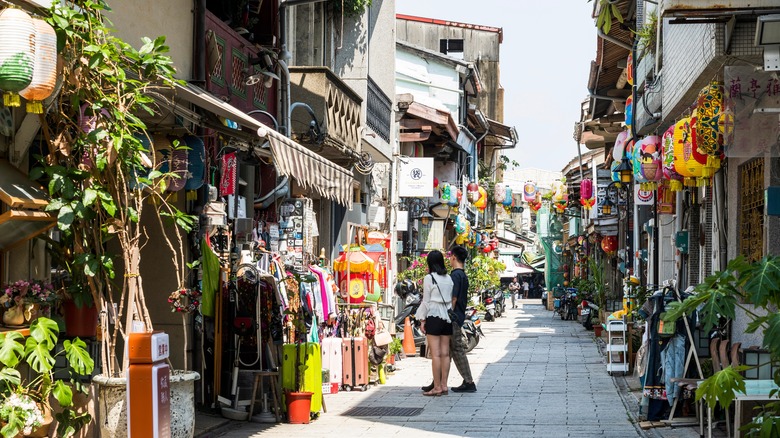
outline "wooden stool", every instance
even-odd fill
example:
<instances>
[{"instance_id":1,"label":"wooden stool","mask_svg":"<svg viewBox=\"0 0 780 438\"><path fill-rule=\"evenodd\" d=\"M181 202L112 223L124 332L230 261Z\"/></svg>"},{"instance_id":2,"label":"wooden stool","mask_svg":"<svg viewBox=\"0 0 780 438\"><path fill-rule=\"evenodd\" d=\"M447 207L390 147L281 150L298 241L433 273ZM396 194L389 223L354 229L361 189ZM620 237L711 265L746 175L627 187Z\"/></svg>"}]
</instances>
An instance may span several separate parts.
<instances>
[{"instance_id":1,"label":"wooden stool","mask_svg":"<svg viewBox=\"0 0 780 438\"><path fill-rule=\"evenodd\" d=\"M277 423L281 422L281 411L280 406L281 404L279 396L279 372L267 370L268 371L255 371L249 415L248 421L251 421L256 401L256 393L259 385L262 394L264 394L264 384L263 380L267 377L270 385L275 417Z\"/></svg>"}]
</instances>

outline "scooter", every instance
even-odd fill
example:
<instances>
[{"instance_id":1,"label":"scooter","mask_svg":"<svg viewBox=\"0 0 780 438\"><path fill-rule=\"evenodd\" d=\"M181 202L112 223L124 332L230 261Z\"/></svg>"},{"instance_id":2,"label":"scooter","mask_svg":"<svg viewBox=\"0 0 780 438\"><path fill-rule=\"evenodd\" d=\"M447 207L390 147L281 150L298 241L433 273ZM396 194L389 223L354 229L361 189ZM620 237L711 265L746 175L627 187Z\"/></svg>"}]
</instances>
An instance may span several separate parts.
<instances>
[{"instance_id":1,"label":"scooter","mask_svg":"<svg viewBox=\"0 0 780 438\"><path fill-rule=\"evenodd\" d=\"M573 288L568 288L565 293L561 299L561 309L560 316L562 320L576 320L577 316L577 290Z\"/></svg>"},{"instance_id":2,"label":"scooter","mask_svg":"<svg viewBox=\"0 0 780 438\"><path fill-rule=\"evenodd\" d=\"M498 289L493 291L494 295L494 301L496 305L496 313L497 317L502 317L505 312L506 307L506 303L505 296L502 290Z\"/></svg>"},{"instance_id":3,"label":"scooter","mask_svg":"<svg viewBox=\"0 0 780 438\"><path fill-rule=\"evenodd\" d=\"M405 320L408 316L411 325L415 346L418 347L425 343L426 338L420 327L419 321L415 318L415 314L421 303L421 295L416 285L410 280L404 280L397 283L395 289L395 293L400 297L403 302L403 307L395 317L396 331L403 334Z\"/></svg>"},{"instance_id":4,"label":"scooter","mask_svg":"<svg viewBox=\"0 0 780 438\"><path fill-rule=\"evenodd\" d=\"M582 300L580 306L581 310L580 321L586 330L591 330L593 327L594 316L598 315L599 308L596 304L589 300L589 297Z\"/></svg>"},{"instance_id":5,"label":"scooter","mask_svg":"<svg viewBox=\"0 0 780 438\"><path fill-rule=\"evenodd\" d=\"M495 300L493 294L488 290L482 292L482 299L486 309L485 314L485 321L489 322L495 320L497 316Z\"/></svg>"},{"instance_id":6,"label":"scooter","mask_svg":"<svg viewBox=\"0 0 780 438\"><path fill-rule=\"evenodd\" d=\"M462 330L466 338L466 351L467 353L477 346L481 337L485 337L481 329L481 321L475 307L468 307L465 314L466 316Z\"/></svg>"}]
</instances>

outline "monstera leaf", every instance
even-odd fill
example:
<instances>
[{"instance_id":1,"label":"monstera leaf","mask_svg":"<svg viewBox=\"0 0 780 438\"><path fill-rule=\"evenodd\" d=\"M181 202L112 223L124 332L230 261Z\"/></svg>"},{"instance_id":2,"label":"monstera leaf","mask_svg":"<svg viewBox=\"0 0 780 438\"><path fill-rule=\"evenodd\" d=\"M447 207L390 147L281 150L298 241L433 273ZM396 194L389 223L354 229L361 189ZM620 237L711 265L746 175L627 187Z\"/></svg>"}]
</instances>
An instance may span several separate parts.
<instances>
[{"instance_id":1,"label":"monstera leaf","mask_svg":"<svg viewBox=\"0 0 780 438\"><path fill-rule=\"evenodd\" d=\"M55 360L51 353L51 350L45 342L40 343L32 337L27 337L25 345L25 350L26 362L30 365L32 369L39 373L44 373L50 371L54 367Z\"/></svg>"},{"instance_id":2,"label":"monstera leaf","mask_svg":"<svg viewBox=\"0 0 780 438\"><path fill-rule=\"evenodd\" d=\"M24 347L22 343L24 339L19 333L11 331L4 334L0 334L0 362L7 367L14 367L24 358Z\"/></svg>"},{"instance_id":3,"label":"monstera leaf","mask_svg":"<svg viewBox=\"0 0 780 438\"><path fill-rule=\"evenodd\" d=\"M80 339L77 338L72 341L66 340L63 342L63 346L66 353L66 357L70 365L78 374L85 375L91 374L94 368L94 362L88 353L86 343Z\"/></svg>"}]
</instances>

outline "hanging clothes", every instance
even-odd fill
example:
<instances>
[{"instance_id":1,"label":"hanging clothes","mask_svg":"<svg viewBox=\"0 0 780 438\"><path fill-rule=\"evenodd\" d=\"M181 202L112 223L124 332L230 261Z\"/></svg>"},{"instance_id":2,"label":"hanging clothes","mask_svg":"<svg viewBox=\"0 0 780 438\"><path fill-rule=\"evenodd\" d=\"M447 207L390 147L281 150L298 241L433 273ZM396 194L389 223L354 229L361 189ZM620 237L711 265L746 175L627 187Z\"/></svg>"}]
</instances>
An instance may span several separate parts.
<instances>
[{"instance_id":1,"label":"hanging clothes","mask_svg":"<svg viewBox=\"0 0 780 438\"><path fill-rule=\"evenodd\" d=\"M668 406L665 385L663 379L663 375L661 356L661 352L668 342L670 338L663 338L659 336L658 331L661 319L660 316L665 310L664 295L662 291L657 291L647 300L652 302L653 307L653 311L648 321L649 325L648 364L646 372L643 394L648 400L647 420L652 421L661 421Z\"/></svg>"},{"instance_id":2,"label":"hanging clothes","mask_svg":"<svg viewBox=\"0 0 780 438\"><path fill-rule=\"evenodd\" d=\"M663 369L663 378L668 402L671 406L680 389L678 385L670 380L673 378L684 377L685 370L684 366L686 350L686 336L678 332L667 344L661 354L661 358Z\"/></svg>"},{"instance_id":3,"label":"hanging clothes","mask_svg":"<svg viewBox=\"0 0 780 438\"><path fill-rule=\"evenodd\" d=\"M203 272L202 287L202 293L200 311L203 316L215 318L215 306L216 296L219 292L220 282L220 262L219 258L209 245L208 239L203 238L201 242L202 254L202 268Z\"/></svg>"}]
</instances>

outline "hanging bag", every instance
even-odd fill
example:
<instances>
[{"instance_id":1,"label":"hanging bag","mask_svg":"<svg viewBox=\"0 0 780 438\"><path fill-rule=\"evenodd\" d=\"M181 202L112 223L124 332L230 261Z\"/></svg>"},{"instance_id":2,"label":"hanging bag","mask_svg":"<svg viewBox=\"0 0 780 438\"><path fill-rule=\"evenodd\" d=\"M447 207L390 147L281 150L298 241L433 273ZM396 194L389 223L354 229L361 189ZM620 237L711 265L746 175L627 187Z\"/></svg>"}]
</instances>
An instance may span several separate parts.
<instances>
[{"instance_id":1,"label":"hanging bag","mask_svg":"<svg viewBox=\"0 0 780 438\"><path fill-rule=\"evenodd\" d=\"M375 345L380 346L384 346L390 344L392 341L392 337L390 333L386 329L383 322L377 318L376 325L378 329L375 335L374 340Z\"/></svg>"}]
</instances>

